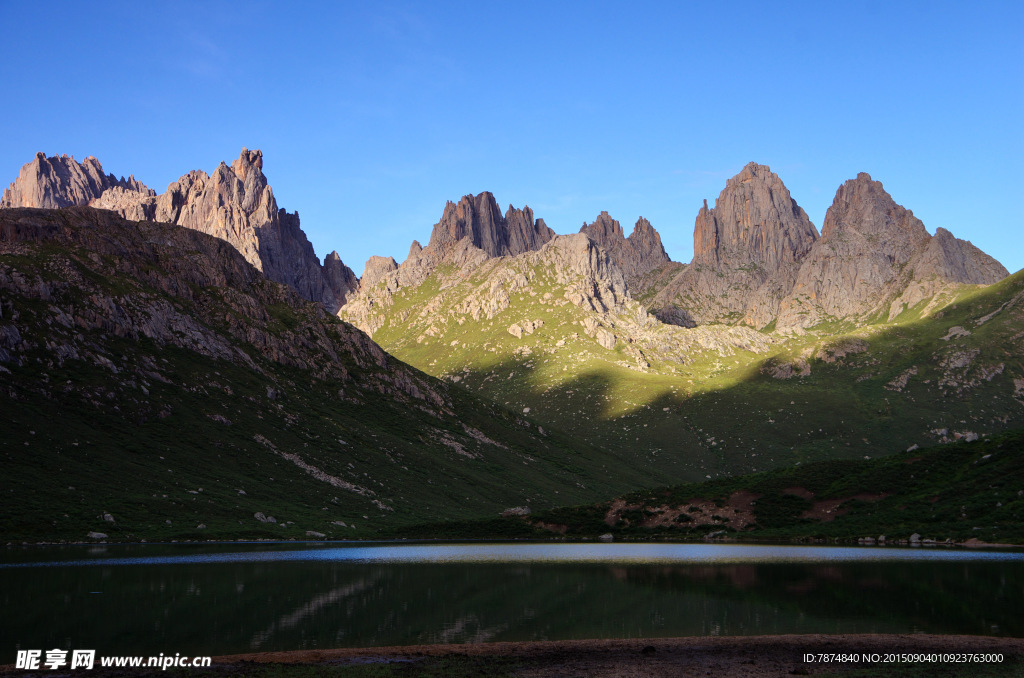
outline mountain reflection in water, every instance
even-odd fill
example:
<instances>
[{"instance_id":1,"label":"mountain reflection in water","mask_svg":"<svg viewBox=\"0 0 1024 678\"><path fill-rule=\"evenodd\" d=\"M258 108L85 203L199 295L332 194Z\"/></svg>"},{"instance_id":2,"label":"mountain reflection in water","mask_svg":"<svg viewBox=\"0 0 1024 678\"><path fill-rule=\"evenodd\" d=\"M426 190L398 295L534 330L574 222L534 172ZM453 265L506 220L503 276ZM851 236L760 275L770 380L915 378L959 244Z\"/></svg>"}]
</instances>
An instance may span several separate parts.
<instances>
[{"instance_id":1,"label":"mountain reflection in water","mask_svg":"<svg viewBox=\"0 0 1024 678\"><path fill-rule=\"evenodd\" d=\"M209 654L306 648L555 639L811 633L944 633L1024 636L1024 554L1017 552L685 545L559 544L322 546L278 545L152 545L112 546L90 552L80 547L9 549L0 567L0 636L16 641L0 653L0 663L10 663L17 648L95 648L100 654Z\"/></svg>"}]
</instances>

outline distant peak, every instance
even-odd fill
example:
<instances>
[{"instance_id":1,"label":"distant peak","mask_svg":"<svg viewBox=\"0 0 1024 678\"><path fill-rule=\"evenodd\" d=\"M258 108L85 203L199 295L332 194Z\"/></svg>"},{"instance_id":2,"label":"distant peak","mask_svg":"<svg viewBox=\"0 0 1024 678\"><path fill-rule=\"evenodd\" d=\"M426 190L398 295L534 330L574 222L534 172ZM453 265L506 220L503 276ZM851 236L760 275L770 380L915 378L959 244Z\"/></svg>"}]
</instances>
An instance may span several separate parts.
<instances>
[{"instance_id":1,"label":"distant peak","mask_svg":"<svg viewBox=\"0 0 1024 678\"><path fill-rule=\"evenodd\" d=\"M739 174L747 174L756 176L773 174L770 167L766 165L759 164L752 161L745 165Z\"/></svg>"},{"instance_id":2,"label":"distant peak","mask_svg":"<svg viewBox=\"0 0 1024 678\"><path fill-rule=\"evenodd\" d=\"M263 165L263 158L262 151L258 149L251 151L243 147L239 157L231 166L232 171L241 179L244 181L250 168L254 168L261 172Z\"/></svg>"},{"instance_id":3,"label":"distant peak","mask_svg":"<svg viewBox=\"0 0 1024 678\"><path fill-rule=\"evenodd\" d=\"M513 256L523 252L537 250L555 235L541 220L535 220L529 207L518 209L510 205L503 216L492 193L484 191L478 194L462 196L458 204L447 202L440 221L434 227L428 247L443 248L454 244L464 238L469 238L471 243L491 256Z\"/></svg>"},{"instance_id":4,"label":"distant peak","mask_svg":"<svg viewBox=\"0 0 1024 678\"><path fill-rule=\"evenodd\" d=\"M709 209L705 198L696 219L694 231L694 263L704 266L735 268L755 263L764 271L774 271L784 264L800 260L818 237L817 231L805 213L791 197L782 180L766 165L750 162L737 174L729 179L717 199L713 209Z\"/></svg>"},{"instance_id":5,"label":"distant peak","mask_svg":"<svg viewBox=\"0 0 1024 678\"><path fill-rule=\"evenodd\" d=\"M639 216L634 226L633 233L641 232L646 231L655 231L655 230L648 220L642 216Z\"/></svg>"}]
</instances>

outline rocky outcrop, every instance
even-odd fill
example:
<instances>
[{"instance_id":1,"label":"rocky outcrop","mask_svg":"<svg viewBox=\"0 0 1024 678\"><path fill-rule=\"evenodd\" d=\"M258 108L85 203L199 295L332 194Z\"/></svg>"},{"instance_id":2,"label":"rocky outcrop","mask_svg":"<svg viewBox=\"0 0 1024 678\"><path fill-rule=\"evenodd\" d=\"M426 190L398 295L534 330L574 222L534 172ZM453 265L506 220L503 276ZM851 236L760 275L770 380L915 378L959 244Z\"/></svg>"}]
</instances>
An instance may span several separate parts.
<instances>
[{"instance_id":1,"label":"rocky outcrop","mask_svg":"<svg viewBox=\"0 0 1024 678\"><path fill-rule=\"evenodd\" d=\"M705 203L697 215L694 232L694 258L692 263L658 293L655 304L663 310L674 305L698 323L741 321L761 328L775 318L781 301L792 287L800 262L818 238L817 230L778 177L767 166L750 163L728 182L712 210Z\"/></svg>"},{"instance_id":2,"label":"rocky outcrop","mask_svg":"<svg viewBox=\"0 0 1024 678\"><path fill-rule=\"evenodd\" d=\"M392 257L371 256L367 261L364 267L363 276L360 283L368 289L371 288L385 276L390 272L398 270L398 265ZM414 241L414 245L418 247L418 243Z\"/></svg>"},{"instance_id":3,"label":"rocky outcrop","mask_svg":"<svg viewBox=\"0 0 1024 678\"><path fill-rule=\"evenodd\" d=\"M642 217L638 219L630 236L626 238L619 222L611 218L607 211L602 211L592 224L584 224L580 231L608 253L612 261L619 267L626 279L631 285L647 273L666 264L671 261L664 249L658 232L653 228L648 220Z\"/></svg>"},{"instance_id":4,"label":"rocky outcrop","mask_svg":"<svg viewBox=\"0 0 1024 678\"><path fill-rule=\"evenodd\" d=\"M564 297L576 306L599 313L621 311L628 299L627 285L621 270L614 264L606 251L596 246L590 238L581 233L557 237L545 246L535 255L530 255L538 264L550 267L557 283L567 288Z\"/></svg>"},{"instance_id":5,"label":"rocky outcrop","mask_svg":"<svg viewBox=\"0 0 1024 678\"><path fill-rule=\"evenodd\" d=\"M503 217L493 195L489 191L474 196L466 195L457 204L449 201L446 205L441 219L433 228L428 248L442 250L453 245L463 238L468 238L472 244L493 257L502 256L512 256L537 249L554 237L554 232L540 219L535 220L531 209L527 206L520 210L510 206Z\"/></svg>"},{"instance_id":6,"label":"rocky outcrop","mask_svg":"<svg viewBox=\"0 0 1024 678\"><path fill-rule=\"evenodd\" d=\"M89 203L91 207L113 211L132 221L154 221L156 212L156 200L155 192L151 191L143 193L118 186L114 186L105 190L101 196Z\"/></svg>"},{"instance_id":7,"label":"rocky outcrop","mask_svg":"<svg viewBox=\"0 0 1024 678\"><path fill-rule=\"evenodd\" d=\"M157 198L155 221L175 224L213 235L230 243L252 264L269 278L292 286L305 298L320 302L333 311L341 305L300 225L298 214L279 209L271 187L262 171L263 162L262 151L243 149L239 157L229 166L222 162L211 175L194 170L168 186L167 191Z\"/></svg>"},{"instance_id":8,"label":"rocky outcrop","mask_svg":"<svg viewBox=\"0 0 1024 678\"><path fill-rule=\"evenodd\" d=\"M652 270L671 261L664 249L660 236L647 219L641 216L634 225L633 231L627 239L632 245L639 258L643 263L634 275L641 275L641 269Z\"/></svg>"},{"instance_id":9,"label":"rocky outcrop","mask_svg":"<svg viewBox=\"0 0 1024 678\"><path fill-rule=\"evenodd\" d=\"M33 162L23 167L21 175L4 194L2 207L64 207L72 205L86 205L111 210L130 220L169 223L210 234L230 243L254 266L270 279L292 286L304 298L319 302L335 313L359 283L349 268L329 256L322 266L301 227L298 214L280 210L263 170L262 151L243 149L239 157L229 166L222 162L211 175L199 170L190 172L169 185L166 191L159 196L132 177L126 180L103 174L99 162L91 156L80 164L67 156L51 158L38 154Z\"/></svg>"},{"instance_id":10,"label":"rocky outcrop","mask_svg":"<svg viewBox=\"0 0 1024 678\"><path fill-rule=\"evenodd\" d=\"M88 205L99 198L109 189L119 189L120 193L138 195L139 199L152 197L155 193L133 177L117 179L111 174L104 174L100 162L91 155L79 164L72 156L65 155L48 157L40 151L32 161L23 166L19 176L3 194L0 204L0 208L26 207L39 208L59 208L77 205Z\"/></svg>"},{"instance_id":11,"label":"rocky outcrop","mask_svg":"<svg viewBox=\"0 0 1024 678\"><path fill-rule=\"evenodd\" d=\"M418 241L413 241L407 258L400 266L391 258L374 256L367 261L359 294L349 298L343 316L371 335L385 322L380 310L392 306L394 294L402 289L414 288L422 284L441 262L453 264L463 274L467 274L487 260L498 257L510 257L539 250L556 236L542 219L535 219L531 208L516 209L510 205L503 217L491 192L477 194L464 196L458 203L447 201L440 221L434 226L428 246L424 248Z\"/></svg>"},{"instance_id":12,"label":"rocky outcrop","mask_svg":"<svg viewBox=\"0 0 1024 678\"><path fill-rule=\"evenodd\" d=\"M401 265L397 273L397 281L401 287L414 287L422 283L433 269L439 259L433 250L423 248L418 241L414 240L411 245L409 253L405 261Z\"/></svg>"},{"instance_id":13,"label":"rocky outcrop","mask_svg":"<svg viewBox=\"0 0 1024 678\"><path fill-rule=\"evenodd\" d=\"M323 275L336 301L337 307L329 309L335 314L359 288L360 281L352 270L344 264L336 251L332 251L324 260L323 267Z\"/></svg>"},{"instance_id":14,"label":"rocky outcrop","mask_svg":"<svg viewBox=\"0 0 1024 678\"><path fill-rule=\"evenodd\" d=\"M911 262L917 278L925 278L932 275L952 281L973 284L991 284L1005 278L1009 273L998 261L974 246L971 242L955 238L948 230L940 227L924 248L917 253Z\"/></svg>"},{"instance_id":15,"label":"rocky outcrop","mask_svg":"<svg viewBox=\"0 0 1024 678\"><path fill-rule=\"evenodd\" d=\"M780 306L779 329L810 327L828 318L855 318L885 312L884 319L892 319L905 309L960 284L992 284L1009 274L999 263L967 242L956 239L946 229L939 229L934 237L929 235L923 223L908 210L896 203L879 182L863 172L840 187L824 221L821 239L813 246L800 267L792 291Z\"/></svg>"}]
</instances>

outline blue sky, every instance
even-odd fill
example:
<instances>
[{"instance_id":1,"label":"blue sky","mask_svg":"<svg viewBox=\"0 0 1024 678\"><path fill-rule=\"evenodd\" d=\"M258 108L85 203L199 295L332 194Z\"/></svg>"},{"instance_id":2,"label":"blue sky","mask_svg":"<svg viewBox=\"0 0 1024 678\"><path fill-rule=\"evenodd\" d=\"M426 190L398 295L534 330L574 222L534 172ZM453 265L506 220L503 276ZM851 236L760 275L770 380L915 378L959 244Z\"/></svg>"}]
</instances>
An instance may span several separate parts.
<instances>
[{"instance_id":1,"label":"blue sky","mask_svg":"<svg viewBox=\"0 0 1024 678\"><path fill-rule=\"evenodd\" d=\"M159 192L191 168L212 171L221 160L232 161L244 146L264 150L265 170L281 206L298 213L319 257L335 249L358 274L372 253L403 259L413 238L425 243L447 200L490 189L503 207L528 205L558 233L571 233L606 209L629 230L641 214L658 229L673 260L690 261L694 218L704 198L712 205L727 179L752 160L772 166L819 229L840 183L866 170L933 232L940 225L997 257L1011 272L1024 267L1024 171L1024 3L860 2L607 3L603 2L427 3L55 3L44 6L3 0L0 57L4 65L0 181L5 187L36 151L98 157L108 173L133 174Z\"/></svg>"}]
</instances>

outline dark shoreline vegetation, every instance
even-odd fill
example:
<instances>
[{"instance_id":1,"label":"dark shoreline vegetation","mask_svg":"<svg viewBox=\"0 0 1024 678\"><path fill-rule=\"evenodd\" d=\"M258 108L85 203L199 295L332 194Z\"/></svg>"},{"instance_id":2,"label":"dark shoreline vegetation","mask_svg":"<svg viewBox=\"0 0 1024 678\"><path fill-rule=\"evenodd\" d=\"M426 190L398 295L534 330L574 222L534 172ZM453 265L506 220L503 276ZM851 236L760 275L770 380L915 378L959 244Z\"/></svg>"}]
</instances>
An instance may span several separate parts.
<instances>
[{"instance_id":1,"label":"dark shoreline vegetation","mask_svg":"<svg viewBox=\"0 0 1024 678\"><path fill-rule=\"evenodd\" d=\"M562 535L568 538L592 538L610 534L615 539L723 539L749 541L822 541L853 542L864 539L910 542L916 533L918 543L961 543L971 541L1024 545L1024 430L1015 430L981 441L961 442L874 459L824 461L756 474L635 492L610 502L540 511L534 514L481 521L451 522L392 532L393 537L536 537ZM744 528L732 527L740 522L729 503L739 492L754 523Z\"/></svg>"},{"instance_id":2,"label":"dark shoreline vegetation","mask_svg":"<svg viewBox=\"0 0 1024 678\"><path fill-rule=\"evenodd\" d=\"M341 542L401 539L430 540L619 540L726 541L786 543L848 543L936 545L1024 545L1024 430L1014 430L983 440L948 444L869 460L831 460L755 474L633 492L612 500L588 505L559 507L521 515L437 522L391 528ZM169 540L179 542L286 541L287 537L270 538L241 534L233 538ZM133 542L110 535L104 542ZM36 542L41 543L97 543L93 542Z\"/></svg>"}]
</instances>

